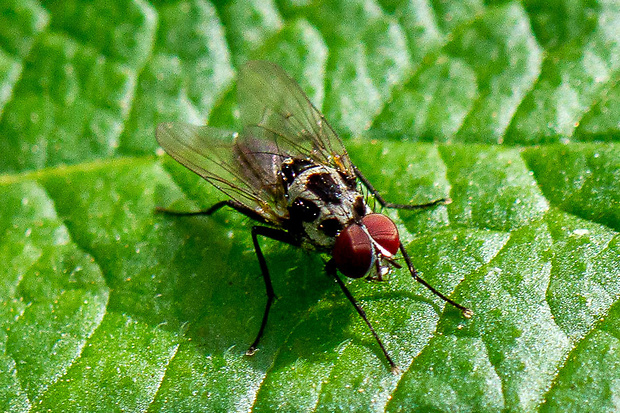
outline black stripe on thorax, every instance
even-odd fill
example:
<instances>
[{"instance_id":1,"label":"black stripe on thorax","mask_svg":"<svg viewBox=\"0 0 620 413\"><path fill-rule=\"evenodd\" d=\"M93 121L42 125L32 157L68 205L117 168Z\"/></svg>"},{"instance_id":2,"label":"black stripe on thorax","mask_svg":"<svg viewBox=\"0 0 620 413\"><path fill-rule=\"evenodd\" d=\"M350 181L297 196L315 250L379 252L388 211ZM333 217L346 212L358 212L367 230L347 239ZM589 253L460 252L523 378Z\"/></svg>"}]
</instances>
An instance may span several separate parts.
<instances>
[{"instance_id":1,"label":"black stripe on thorax","mask_svg":"<svg viewBox=\"0 0 620 413\"><path fill-rule=\"evenodd\" d=\"M306 185L307 189L317 196L322 201L325 203L337 204L335 205L341 204L341 199L342 193L339 185L334 180L331 174L327 173L317 173L309 174Z\"/></svg>"}]
</instances>

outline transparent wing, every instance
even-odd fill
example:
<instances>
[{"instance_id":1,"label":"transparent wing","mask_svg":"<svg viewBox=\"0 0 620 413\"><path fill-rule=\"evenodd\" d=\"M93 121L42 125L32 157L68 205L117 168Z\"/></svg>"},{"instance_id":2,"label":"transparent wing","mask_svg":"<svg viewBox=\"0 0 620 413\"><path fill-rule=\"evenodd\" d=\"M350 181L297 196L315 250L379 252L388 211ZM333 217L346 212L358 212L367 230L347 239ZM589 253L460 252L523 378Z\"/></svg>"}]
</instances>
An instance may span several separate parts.
<instances>
[{"instance_id":1,"label":"transparent wing","mask_svg":"<svg viewBox=\"0 0 620 413\"><path fill-rule=\"evenodd\" d=\"M231 198L254 210L269 221L276 223L286 219L288 214L284 189L279 176L281 164L288 158L308 158L317 163L332 166L351 177L355 176L352 165L342 142L319 111L313 106L296 82L277 65L263 61L250 61L241 68L237 86L243 129L239 135L223 129L179 123L166 123L158 125L157 140L164 150L179 162L208 181Z\"/></svg>"},{"instance_id":2,"label":"transparent wing","mask_svg":"<svg viewBox=\"0 0 620 413\"><path fill-rule=\"evenodd\" d=\"M271 142L277 153L295 157L310 158L316 162L334 167L350 176L354 176L351 163L343 143L322 115L312 104L296 82L285 73L283 69L274 63L263 61L250 61L241 68L237 85L241 119L245 128L240 139L255 139L257 135Z\"/></svg>"},{"instance_id":3,"label":"transparent wing","mask_svg":"<svg viewBox=\"0 0 620 413\"><path fill-rule=\"evenodd\" d=\"M205 126L198 126L182 123L163 123L158 126L156 134L158 143L167 153L180 163L202 177L231 198L254 210L269 221L276 223L287 214L285 200L277 181L277 166L282 164L283 158L274 151L273 144L263 138L252 139L248 136L240 142L236 138L236 133L222 129Z\"/></svg>"}]
</instances>

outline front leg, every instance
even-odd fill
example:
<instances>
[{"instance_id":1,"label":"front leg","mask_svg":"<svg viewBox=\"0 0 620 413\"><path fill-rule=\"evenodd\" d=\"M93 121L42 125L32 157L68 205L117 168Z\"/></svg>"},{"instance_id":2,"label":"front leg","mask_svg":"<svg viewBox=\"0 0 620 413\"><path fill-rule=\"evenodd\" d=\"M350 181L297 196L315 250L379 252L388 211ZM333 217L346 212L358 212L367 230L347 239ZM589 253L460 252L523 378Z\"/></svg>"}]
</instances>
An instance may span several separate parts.
<instances>
[{"instance_id":1,"label":"front leg","mask_svg":"<svg viewBox=\"0 0 620 413\"><path fill-rule=\"evenodd\" d=\"M337 274L337 270L332 258L326 265L325 270L336 282L352 305L367 325L378 344L390 366L392 372L396 374L400 371L390 356L387 350L367 317L365 312L349 291L344 283Z\"/></svg>"},{"instance_id":2,"label":"front leg","mask_svg":"<svg viewBox=\"0 0 620 413\"><path fill-rule=\"evenodd\" d=\"M383 207L388 208L411 210L424 209L432 207L439 205L444 205L449 204L452 202L451 198L444 198L438 199L428 203L415 205L403 204L397 204L386 201L379 193L365 176L361 172L356 166L353 166L354 173L355 173L362 183L374 197Z\"/></svg>"}]
</instances>

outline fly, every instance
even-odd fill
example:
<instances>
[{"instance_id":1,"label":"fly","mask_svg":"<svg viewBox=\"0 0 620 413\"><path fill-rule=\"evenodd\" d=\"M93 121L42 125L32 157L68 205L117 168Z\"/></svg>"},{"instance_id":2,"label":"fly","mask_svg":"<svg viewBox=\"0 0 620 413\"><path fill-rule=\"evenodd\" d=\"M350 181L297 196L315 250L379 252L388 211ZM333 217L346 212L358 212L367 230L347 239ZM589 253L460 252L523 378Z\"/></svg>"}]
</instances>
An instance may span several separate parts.
<instances>
[{"instance_id":1,"label":"fly","mask_svg":"<svg viewBox=\"0 0 620 413\"><path fill-rule=\"evenodd\" d=\"M266 287L267 301L259 331L246 353L249 357L254 354L266 327L270 309L275 297L267 264L257 237L266 237L295 246L332 254L324 269L335 281L370 329L393 371L398 369L360 306L339 277L338 272L350 278L367 278L381 281L394 267L401 268L393 257L400 251L413 278L443 300L462 311L468 319L474 312L442 294L420 278L400 240L396 225L385 215L373 211L367 203L362 191L363 186L382 207L408 210L423 209L448 203L450 199L439 199L422 205L402 205L387 202L351 161L342 142L323 116L312 104L295 81L276 64L264 61L250 61L241 68L237 84L242 130L238 133L212 127L177 123L162 123L157 128L157 141L169 155L226 194L230 198L216 203L207 210L192 212L181 212L162 209L158 211L174 215L211 215L223 207L229 207L261 224L251 227L252 240Z\"/></svg>"}]
</instances>

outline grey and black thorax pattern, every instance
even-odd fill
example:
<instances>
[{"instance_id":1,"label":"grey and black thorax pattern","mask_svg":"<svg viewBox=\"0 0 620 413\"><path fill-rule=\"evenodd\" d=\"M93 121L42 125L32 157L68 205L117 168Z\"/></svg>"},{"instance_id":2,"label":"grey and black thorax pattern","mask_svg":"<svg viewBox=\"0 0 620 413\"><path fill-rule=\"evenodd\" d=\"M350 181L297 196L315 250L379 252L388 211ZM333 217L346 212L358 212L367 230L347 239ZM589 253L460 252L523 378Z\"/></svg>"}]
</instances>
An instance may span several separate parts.
<instances>
[{"instance_id":1,"label":"grey and black thorax pattern","mask_svg":"<svg viewBox=\"0 0 620 413\"><path fill-rule=\"evenodd\" d=\"M371 212L365 203L363 195L357 189L356 180L342 174L333 168L303 159L288 159L282 164L281 175L288 204L290 230L299 233L303 241L319 249L330 250L334 246L335 238L342 229Z\"/></svg>"}]
</instances>

